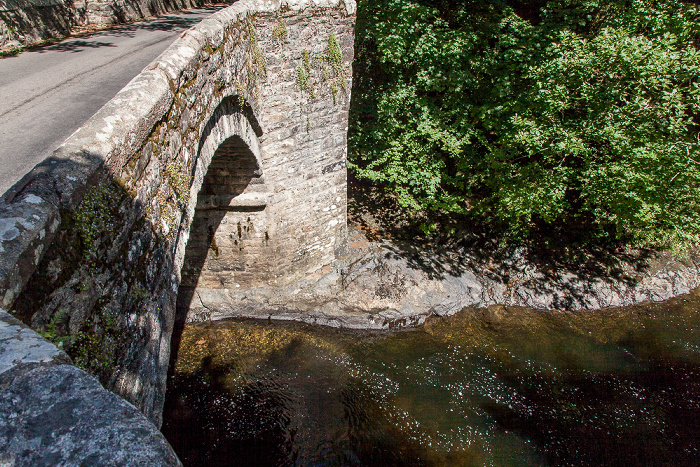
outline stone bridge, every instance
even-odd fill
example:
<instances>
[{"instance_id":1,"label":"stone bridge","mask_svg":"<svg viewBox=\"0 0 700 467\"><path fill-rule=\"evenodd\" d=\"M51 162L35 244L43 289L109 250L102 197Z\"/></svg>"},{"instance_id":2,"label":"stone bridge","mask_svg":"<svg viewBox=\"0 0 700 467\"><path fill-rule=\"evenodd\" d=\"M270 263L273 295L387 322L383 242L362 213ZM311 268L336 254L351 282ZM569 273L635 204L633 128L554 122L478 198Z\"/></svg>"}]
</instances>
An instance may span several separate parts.
<instances>
[{"instance_id":1,"label":"stone bridge","mask_svg":"<svg viewBox=\"0 0 700 467\"><path fill-rule=\"evenodd\" d=\"M206 292L287 283L329 264L346 246L346 140L353 54L355 1L351 0L241 0L188 31L61 146L1 198L0 209L0 353L0 385L6 391L31 372L61 369L88 377L77 369L65 370L67 356L54 346L21 344L22 327L6 311L37 329L51 342L66 347L73 364L99 377L102 385L135 405L152 423L160 424L177 302L185 311ZM29 435L20 433L28 415L16 406L14 444L0 445L0 452L26 452ZM79 406L79 395L70 399Z\"/></svg>"}]
</instances>

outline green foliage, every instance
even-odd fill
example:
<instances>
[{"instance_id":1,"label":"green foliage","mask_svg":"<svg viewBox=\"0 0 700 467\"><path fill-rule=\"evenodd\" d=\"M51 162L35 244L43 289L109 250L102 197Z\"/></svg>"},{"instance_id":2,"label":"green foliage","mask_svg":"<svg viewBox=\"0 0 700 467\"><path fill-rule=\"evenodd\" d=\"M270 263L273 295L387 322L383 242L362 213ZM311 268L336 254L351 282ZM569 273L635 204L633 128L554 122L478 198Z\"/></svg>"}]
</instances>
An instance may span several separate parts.
<instances>
[{"instance_id":1,"label":"green foliage","mask_svg":"<svg viewBox=\"0 0 700 467\"><path fill-rule=\"evenodd\" d=\"M119 319L116 313L98 307L97 313L89 319L77 334L66 351L76 366L98 377L104 382L112 374L116 367L117 356L127 343L128 336L119 325Z\"/></svg>"},{"instance_id":2,"label":"green foliage","mask_svg":"<svg viewBox=\"0 0 700 467\"><path fill-rule=\"evenodd\" d=\"M344 67L342 50L339 43L335 32L332 32L328 40L328 44L324 54L320 58L324 66L328 66L333 71L332 75L328 72L324 73L324 79L331 79L330 88L334 103L335 104L337 100L337 94L340 88L347 92L347 74Z\"/></svg>"},{"instance_id":3,"label":"green foliage","mask_svg":"<svg viewBox=\"0 0 700 467\"><path fill-rule=\"evenodd\" d=\"M400 204L413 210L465 216L472 221L503 228L516 239L557 226L586 232L591 238L629 242L636 245L681 245L697 242L700 237L700 176L698 128L700 111L700 23L700 7L668 0L543 0L539 1L471 0L384 0L359 2L353 108L349 144L351 165L359 176L382 183L397 194Z\"/></svg>"},{"instance_id":4,"label":"green foliage","mask_svg":"<svg viewBox=\"0 0 700 467\"><path fill-rule=\"evenodd\" d=\"M112 355L113 349L110 347L106 348L105 343L100 335L94 332L86 331L79 331L74 342L70 347L69 352L74 364L78 367L94 375L99 376L108 371L112 368Z\"/></svg>"},{"instance_id":5,"label":"green foliage","mask_svg":"<svg viewBox=\"0 0 700 467\"><path fill-rule=\"evenodd\" d=\"M315 99L315 90L313 85L311 81L311 70L312 72L310 54L308 50L304 50L302 53L302 64L298 67L297 72L297 77L296 82L301 90L308 93L311 99Z\"/></svg>"},{"instance_id":6,"label":"green foliage","mask_svg":"<svg viewBox=\"0 0 700 467\"><path fill-rule=\"evenodd\" d=\"M61 335L60 326L62 326L65 320L65 310L62 309L54 314L46 325L45 330L39 332L40 335L49 341L57 345L61 345L65 342L70 340L70 336L65 335Z\"/></svg>"},{"instance_id":7,"label":"green foliage","mask_svg":"<svg viewBox=\"0 0 700 467\"><path fill-rule=\"evenodd\" d=\"M258 35L252 20L248 19L247 22L249 49L246 59L245 65L246 69L246 86L249 96L256 100L259 99L261 91L261 82L266 80L267 76L267 61L259 44Z\"/></svg>"},{"instance_id":8,"label":"green foliage","mask_svg":"<svg viewBox=\"0 0 700 467\"><path fill-rule=\"evenodd\" d=\"M265 79L267 75L267 62L261 49L259 43L257 32L254 25L250 19L247 23L248 27L250 51L250 59L254 66L255 72L261 79Z\"/></svg>"},{"instance_id":9,"label":"green foliage","mask_svg":"<svg viewBox=\"0 0 700 467\"><path fill-rule=\"evenodd\" d=\"M6 57L10 57L15 56L20 54L23 50L21 47L11 47L9 48L4 50L0 50L0 58Z\"/></svg>"},{"instance_id":10,"label":"green foliage","mask_svg":"<svg viewBox=\"0 0 700 467\"><path fill-rule=\"evenodd\" d=\"M331 94L334 104L337 104L337 96L340 89L347 91L348 72L345 67L342 49L334 31L329 36L327 46L322 54L317 54L313 58L308 50L302 51L302 62L297 71L296 83L303 92L307 93L310 99L315 99L317 95L316 89L318 85L320 96Z\"/></svg>"}]
</instances>

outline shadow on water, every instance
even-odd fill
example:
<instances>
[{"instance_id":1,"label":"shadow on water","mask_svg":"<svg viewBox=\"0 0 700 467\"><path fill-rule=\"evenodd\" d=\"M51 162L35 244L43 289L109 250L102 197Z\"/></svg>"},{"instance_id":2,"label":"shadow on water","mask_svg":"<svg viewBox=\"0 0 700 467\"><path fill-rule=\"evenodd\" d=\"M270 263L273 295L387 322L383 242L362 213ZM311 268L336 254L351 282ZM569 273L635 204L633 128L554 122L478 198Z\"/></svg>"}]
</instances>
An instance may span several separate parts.
<instances>
[{"instance_id":1,"label":"shadow on water","mask_svg":"<svg viewBox=\"0 0 700 467\"><path fill-rule=\"evenodd\" d=\"M231 465L233 461L238 465L293 465L294 458L292 450L293 436L288 433L289 418L287 414L288 398L284 390L272 380L251 381L238 391L233 392L227 383L229 368L213 365L211 358L203 358L199 371L168 386L170 420L177 420L177 423L164 423L162 430L171 443L178 446L179 454L190 465Z\"/></svg>"},{"instance_id":2,"label":"shadow on water","mask_svg":"<svg viewBox=\"0 0 700 467\"><path fill-rule=\"evenodd\" d=\"M538 409L529 414L496 404L486 407L488 412L504 429L518 433L541 447L542 453L550 465L604 465L639 466L656 465L697 466L700 441L700 390L697 376L700 372L700 365L674 361L650 360L646 369L625 374L588 374L584 372L557 377L533 376L521 381L512 374L504 379Z\"/></svg>"},{"instance_id":3,"label":"shadow on water","mask_svg":"<svg viewBox=\"0 0 700 467\"><path fill-rule=\"evenodd\" d=\"M451 318L433 319L420 329L398 333L364 333L333 330L298 324L277 324L244 320L186 327L183 333L180 354L174 368L165 407L163 430L186 465L424 465L428 466L619 465L697 465L700 446L700 296L696 293L660 304L589 312L550 312L496 306L485 309L467 309Z\"/></svg>"}]
</instances>

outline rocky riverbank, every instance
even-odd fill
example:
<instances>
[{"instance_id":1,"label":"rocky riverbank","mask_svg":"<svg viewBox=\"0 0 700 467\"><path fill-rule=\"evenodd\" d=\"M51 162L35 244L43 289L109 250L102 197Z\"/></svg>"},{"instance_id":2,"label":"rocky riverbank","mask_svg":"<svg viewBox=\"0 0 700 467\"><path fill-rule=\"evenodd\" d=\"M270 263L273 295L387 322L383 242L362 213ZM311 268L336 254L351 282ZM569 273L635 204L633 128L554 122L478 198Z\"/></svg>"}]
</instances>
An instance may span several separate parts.
<instances>
[{"instance_id":1,"label":"rocky riverbank","mask_svg":"<svg viewBox=\"0 0 700 467\"><path fill-rule=\"evenodd\" d=\"M351 228L347 254L321 271L282 287L269 286L253 289L198 289L190 307L188 321L214 320L235 317L300 321L328 326L361 329L387 329L421 325L429 316L449 316L468 306L483 307L496 304L544 309L577 310L630 305L647 301L660 301L689 292L700 285L700 257L696 250L679 259L667 252L627 251L572 267L550 262L534 262L524 248L510 250L508 255L497 258L465 248L438 251L406 247L386 240L370 242L359 228Z\"/></svg>"}]
</instances>

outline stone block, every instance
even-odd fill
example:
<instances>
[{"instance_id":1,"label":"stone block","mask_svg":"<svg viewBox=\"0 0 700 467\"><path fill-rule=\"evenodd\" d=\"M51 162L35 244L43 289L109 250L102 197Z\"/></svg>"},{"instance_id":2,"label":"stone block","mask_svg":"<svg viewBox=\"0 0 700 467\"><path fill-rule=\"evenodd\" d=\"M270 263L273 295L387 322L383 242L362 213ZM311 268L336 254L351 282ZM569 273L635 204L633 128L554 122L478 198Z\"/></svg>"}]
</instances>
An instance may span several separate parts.
<instances>
[{"instance_id":1,"label":"stone block","mask_svg":"<svg viewBox=\"0 0 700 467\"><path fill-rule=\"evenodd\" d=\"M3 415L0 419L0 462L6 465L23 466L89 465L124 465L177 466L182 464L157 428L151 423L132 405L115 395L103 389L100 383L83 371L69 365L60 365L51 367L39 367L15 378L10 385L0 390L0 411Z\"/></svg>"}]
</instances>

